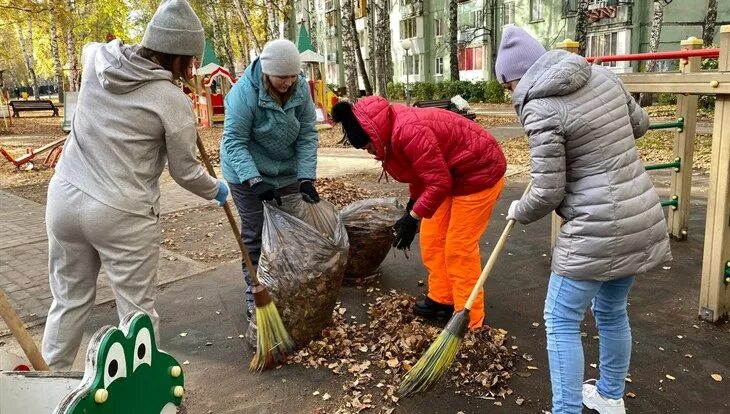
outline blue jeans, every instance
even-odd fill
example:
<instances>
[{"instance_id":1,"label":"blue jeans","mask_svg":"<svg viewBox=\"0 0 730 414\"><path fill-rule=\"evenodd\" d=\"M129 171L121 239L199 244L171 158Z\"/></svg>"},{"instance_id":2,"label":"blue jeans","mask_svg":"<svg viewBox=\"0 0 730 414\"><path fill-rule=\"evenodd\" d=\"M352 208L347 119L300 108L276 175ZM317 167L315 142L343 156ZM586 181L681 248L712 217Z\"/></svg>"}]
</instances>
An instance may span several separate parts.
<instances>
[{"instance_id":1,"label":"blue jeans","mask_svg":"<svg viewBox=\"0 0 730 414\"><path fill-rule=\"evenodd\" d=\"M586 309L592 302L592 310L599 333L599 379L597 383L599 394L610 399L623 399L625 380L629 368L632 340L627 311L627 297L634 280L633 276L606 282L572 279L553 273L551 273L544 312L547 335L547 343L552 389L553 414L580 414L582 410L582 385L584 378L584 356L579 329Z\"/></svg>"}]
</instances>

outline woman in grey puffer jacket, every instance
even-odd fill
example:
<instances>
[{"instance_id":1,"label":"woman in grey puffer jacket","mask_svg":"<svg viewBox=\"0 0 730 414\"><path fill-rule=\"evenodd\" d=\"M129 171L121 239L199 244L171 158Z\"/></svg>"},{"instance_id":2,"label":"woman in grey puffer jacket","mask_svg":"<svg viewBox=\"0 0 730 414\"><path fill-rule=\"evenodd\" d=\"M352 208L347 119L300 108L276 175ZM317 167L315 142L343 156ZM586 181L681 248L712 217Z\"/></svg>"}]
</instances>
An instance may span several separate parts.
<instances>
[{"instance_id":1,"label":"woman in grey puffer jacket","mask_svg":"<svg viewBox=\"0 0 730 414\"><path fill-rule=\"evenodd\" d=\"M628 294L636 275L650 270L671 258L667 229L659 198L639 158L635 143L648 129L649 117L626 91L619 79L607 68L591 65L581 56L558 50L548 52L522 28L510 27L505 30L496 63L497 79L511 91L513 104L529 138L533 187L527 195L510 206L508 217L525 224L535 221L554 211L564 219L553 254L552 269L544 311L553 395L553 414L582 413L581 402L600 413L624 413L623 392L631 354L631 335L626 307ZM600 335L600 376L596 385L582 384L584 363L580 334L580 324L590 303Z\"/></svg>"}]
</instances>

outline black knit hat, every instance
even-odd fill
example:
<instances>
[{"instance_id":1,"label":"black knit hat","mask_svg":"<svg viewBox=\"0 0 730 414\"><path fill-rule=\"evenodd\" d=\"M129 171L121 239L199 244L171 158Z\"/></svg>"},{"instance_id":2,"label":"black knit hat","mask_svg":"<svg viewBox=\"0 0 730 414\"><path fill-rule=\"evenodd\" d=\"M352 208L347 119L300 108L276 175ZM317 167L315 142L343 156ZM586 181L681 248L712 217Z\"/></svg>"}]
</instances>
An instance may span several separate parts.
<instances>
[{"instance_id":1,"label":"black knit hat","mask_svg":"<svg viewBox=\"0 0 730 414\"><path fill-rule=\"evenodd\" d=\"M332 107L332 119L337 123L341 123L345 134L345 137L353 147L360 149L366 146L371 141L367 134L364 130L355 116L352 109L352 105L348 102L344 101L340 101Z\"/></svg>"}]
</instances>

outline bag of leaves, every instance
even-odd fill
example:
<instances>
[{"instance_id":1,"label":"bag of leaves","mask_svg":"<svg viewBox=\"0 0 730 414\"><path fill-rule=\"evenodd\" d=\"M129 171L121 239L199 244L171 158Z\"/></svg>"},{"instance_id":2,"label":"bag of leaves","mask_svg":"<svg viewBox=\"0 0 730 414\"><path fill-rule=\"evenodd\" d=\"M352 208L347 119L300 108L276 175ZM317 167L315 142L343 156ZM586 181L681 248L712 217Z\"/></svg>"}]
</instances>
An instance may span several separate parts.
<instances>
[{"instance_id":1,"label":"bag of leaves","mask_svg":"<svg viewBox=\"0 0 730 414\"><path fill-rule=\"evenodd\" d=\"M306 345L331 323L332 313L338 299L349 248L347 234L339 214L334 206L325 199L314 205L303 202L300 193L282 197L283 206L279 207L269 203L264 203L264 223L262 235L262 249L258 270L259 281L268 289L278 309L285 327L298 346Z\"/></svg>"},{"instance_id":2,"label":"bag of leaves","mask_svg":"<svg viewBox=\"0 0 730 414\"><path fill-rule=\"evenodd\" d=\"M394 239L393 227L396 222L404 213L404 207L394 198L372 198L354 202L343 208L340 213L347 232L350 244L350 252L345 273L345 279L362 281L373 278L380 273L380 266L387 255L390 249Z\"/></svg>"}]
</instances>

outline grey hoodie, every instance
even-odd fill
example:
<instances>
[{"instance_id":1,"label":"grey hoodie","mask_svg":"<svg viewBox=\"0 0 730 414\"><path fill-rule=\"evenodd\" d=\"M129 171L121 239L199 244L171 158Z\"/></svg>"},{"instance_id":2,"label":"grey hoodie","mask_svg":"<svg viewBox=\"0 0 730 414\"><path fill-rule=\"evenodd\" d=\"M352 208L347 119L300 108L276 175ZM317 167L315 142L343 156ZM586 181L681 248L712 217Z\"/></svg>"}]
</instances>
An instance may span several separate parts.
<instances>
[{"instance_id":1,"label":"grey hoodie","mask_svg":"<svg viewBox=\"0 0 730 414\"><path fill-rule=\"evenodd\" d=\"M533 187L517 206L514 218L523 223L534 222L554 210L567 221L560 231L553 254L552 269L555 273L571 278L605 281L643 273L670 259L671 255L665 220L658 196L639 158L634 140L644 135L649 125L648 115L625 90L620 80L607 68L588 64L583 57L563 51L551 51L544 54L521 79L513 95L513 103L529 138Z\"/></svg>"},{"instance_id":2,"label":"grey hoodie","mask_svg":"<svg viewBox=\"0 0 730 414\"><path fill-rule=\"evenodd\" d=\"M177 183L189 191L206 199L213 199L217 192L217 181L206 173L196 158L196 118L192 110L192 104L179 87L172 83L172 74L158 65L137 55L138 46L125 46L116 40L106 44L92 43L85 46L82 59L84 66L80 92L71 132L65 144L56 172L63 179L95 199L114 208L138 215L159 214L159 179L167 159L170 174Z\"/></svg>"}]
</instances>

